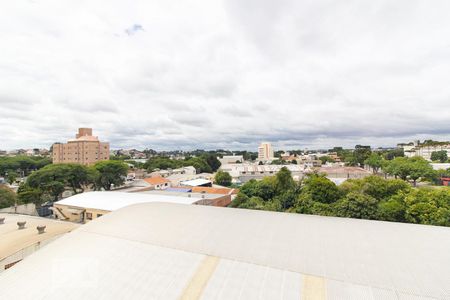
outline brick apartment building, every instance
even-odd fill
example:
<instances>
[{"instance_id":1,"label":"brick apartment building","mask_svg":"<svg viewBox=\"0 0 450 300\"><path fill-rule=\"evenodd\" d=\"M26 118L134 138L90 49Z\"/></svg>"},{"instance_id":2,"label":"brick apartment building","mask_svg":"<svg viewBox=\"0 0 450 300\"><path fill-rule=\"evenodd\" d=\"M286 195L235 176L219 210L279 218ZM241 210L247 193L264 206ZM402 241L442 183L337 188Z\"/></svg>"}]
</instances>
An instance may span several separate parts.
<instances>
[{"instance_id":1,"label":"brick apartment building","mask_svg":"<svg viewBox=\"0 0 450 300\"><path fill-rule=\"evenodd\" d=\"M54 163L76 163L86 165L91 165L103 160L109 160L109 154L110 150L109 143L99 141L98 137L92 135L92 128L79 128L76 138L70 140L66 143L57 143L53 144L52 158Z\"/></svg>"}]
</instances>

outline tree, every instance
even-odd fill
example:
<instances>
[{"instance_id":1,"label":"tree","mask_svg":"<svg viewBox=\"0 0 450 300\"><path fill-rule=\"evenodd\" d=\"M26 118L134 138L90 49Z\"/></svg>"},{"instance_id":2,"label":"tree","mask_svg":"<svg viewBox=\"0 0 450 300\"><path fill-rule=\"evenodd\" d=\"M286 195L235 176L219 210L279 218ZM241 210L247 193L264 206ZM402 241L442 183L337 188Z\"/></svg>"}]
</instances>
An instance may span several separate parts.
<instances>
[{"instance_id":1,"label":"tree","mask_svg":"<svg viewBox=\"0 0 450 300\"><path fill-rule=\"evenodd\" d=\"M291 173L286 167L282 167L275 177L276 179L276 189L277 193L281 194L289 190L294 188L296 184L295 183L292 177Z\"/></svg>"},{"instance_id":2,"label":"tree","mask_svg":"<svg viewBox=\"0 0 450 300\"><path fill-rule=\"evenodd\" d=\"M434 173L433 169L429 163L424 159L420 157L406 158L408 157L397 157L391 161L387 162L383 168L386 173L392 175L397 176L406 181L407 179L413 180L413 185L416 186L417 180L421 178L428 178L432 177Z\"/></svg>"},{"instance_id":3,"label":"tree","mask_svg":"<svg viewBox=\"0 0 450 300\"><path fill-rule=\"evenodd\" d=\"M448 156L447 151L443 150L439 151L436 151L431 153L431 160L433 161L437 161L441 163L445 163L448 159Z\"/></svg>"},{"instance_id":4,"label":"tree","mask_svg":"<svg viewBox=\"0 0 450 300\"><path fill-rule=\"evenodd\" d=\"M355 160L358 164L359 166L363 166L364 165L364 161L369 157L372 152L371 153L371 148L370 146L356 145L353 153Z\"/></svg>"},{"instance_id":5,"label":"tree","mask_svg":"<svg viewBox=\"0 0 450 300\"><path fill-rule=\"evenodd\" d=\"M96 185L97 185L97 188L102 188L107 191L111 190L112 185L116 186L120 186L124 184L127 174L128 166L124 163L120 161L100 161L93 166Z\"/></svg>"},{"instance_id":6,"label":"tree","mask_svg":"<svg viewBox=\"0 0 450 300\"><path fill-rule=\"evenodd\" d=\"M9 207L14 206L17 200L17 196L16 195L12 190L5 186L1 185L0 186L0 209Z\"/></svg>"},{"instance_id":7,"label":"tree","mask_svg":"<svg viewBox=\"0 0 450 300\"><path fill-rule=\"evenodd\" d=\"M207 154L203 156L205 157L203 158L207 161L206 162L210 167L212 171L213 172L217 171L220 167L221 166L221 162L218 159L216 155L212 154Z\"/></svg>"},{"instance_id":8,"label":"tree","mask_svg":"<svg viewBox=\"0 0 450 300\"><path fill-rule=\"evenodd\" d=\"M228 172L222 171L218 171L215 176L215 183L219 185L226 186L230 186L232 182L232 178Z\"/></svg>"},{"instance_id":9,"label":"tree","mask_svg":"<svg viewBox=\"0 0 450 300\"><path fill-rule=\"evenodd\" d=\"M379 203L379 216L381 220L391 221L398 222L405 222L406 204L404 201L404 195L396 195L390 199Z\"/></svg>"},{"instance_id":10,"label":"tree","mask_svg":"<svg viewBox=\"0 0 450 300\"><path fill-rule=\"evenodd\" d=\"M68 167L66 180L69 185L72 189L75 194L80 190L84 192L86 186L91 185L89 184L94 184L95 178L95 174L90 169L85 166L78 164L68 164L67 167Z\"/></svg>"},{"instance_id":11,"label":"tree","mask_svg":"<svg viewBox=\"0 0 450 300\"><path fill-rule=\"evenodd\" d=\"M312 201L323 203L328 203L326 204L332 203L336 201L340 198L340 192L337 186L330 180L324 176L316 174L312 174L306 179L305 179L303 183L302 194L306 193L310 195Z\"/></svg>"},{"instance_id":12,"label":"tree","mask_svg":"<svg viewBox=\"0 0 450 300\"><path fill-rule=\"evenodd\" d=\"M347 166L358 166L358 161L356 157L355 157L353 153L349 153L344 157L344 161Z\"/></svg>"},{"instance_id":13,"label":"tree","mask_svg":"<svg viewBox=\"0 0 450 300\"><path fill-rule=\"evenodd\" d=\"M22 190L27 191L33 190L37 191L38 190L43 192L40 195L39 199L36 199L32 202L38 205L43 201L42 196L46 195L50 197L53 201L57 201L60 195L63 192L67 182L67 177L70 172L70 165L66 164L50 164L39 170L34 172L28 176L24 188L19 190L19 198L25 197L21 194Z\"/></svg>"},{"instance_id":14,"label":"tree","mask_svg":"<svg viewBox=\"0 0 450 300\"><path fill-rule=\"evenodd\" d=\"M196 170L197 173L211 173L213 172L212 169L206 161L205 159L197 157L193 157L185 160L183 163L184 166L193 166Z\"/></svg>"},{"instance_id":15,"label":"tree","mask_svg":"<svg viewBox=\"0 0 450 300\"><path fill-rule=\"evenodd\" d=\"M44 201L43 197L44 193L40 188L33 188L26 184L21 184L18 189L18 198L21 203L32 203L39 207Z\"/></svg>"},{"instance_id":16,"label":"tree","mask_svg":"<svg viewBox=\"0 0 450 300\"><path fill-rule=\"evenodd\" d=\"M410 185L402 180L396 179L389 179L387 180L380 177L372 175L361 179L352 179L348 180L341 184L339 188L342 193L346 195L352 192L356 192L366 194L378 200L386 200L395 195L401 192L408 192L410 189Z\"/></svg>"},{"instance_id":17,"label":"tree","mask_svg":"<svg viewBox=\"0 0 450 300\"><path fill-rule=\"evenodd\" d=\"M369 155L369 156L364 162L364 164L369 166L372 168L373 172L374 173L378 173L378 171L381 167L383 162L383 160L381 156L375 153L373 153Z\"/></svg>"},{"instance_id":18,"label":"tree","mask_svg":"<svg viewBox=\"0 0 450 300\"><path fill-rule=\"evenodd\" d=\"M387 160L391 160L397 157L402 157L404 156L404 152L402 148L399 148L391 150L387 151L384 155L384 158Z\"/></svg>"},{"instance_id":19,"label":"tree","mask_svg":"<svg viewBox=\"0 0 450 300\"><path fill-rule=\"evenodd\" d=\"M416 186L417 179L430 177L432 176L434 171L433 170L432 166L424 159L420 157L414 157L410 159L409 160L409 178L413 180L413 185Z\"/></svg>"},{"instance_id":20,"label":"tree","mask_svg":"<svg viewBox=\"0 0 450 300\"><path fill-rule=\"evenodd\" d=\"M319 159L322 163L323 164L327 164L325 163L330 162L332 163L336 161L331 157L326 155L324 156L319 157Z\"/></svg>"},{"instance_id":21,"label":"tree","mask_svg":"<svg viewBox=\"0 0 450 300\"><path fill-rule=\"evenodd\" d=\"M335 205L336 213L338 216L362 219L377 219L378 213L378 201L374 198L368 195L361 193L356 192L352 192L348 194L343 198L339 200Z\"/></svg>"},{"instance_id":22,"label":"tree","mask_svg":"<svg viewBox=\"0 0 450 300\"><path fill-rule=\"evenodd\" d=\"M302 193L297 199L297 201L294 206L291 210L293 212L306 214L310 214L326 216L334 216L335 214L332 205L325 203L320 202L312 200L312 195L308 193Z\"/></svg>"},{"instance_id":23,"label":"tree","mask_svg":"<svg viewBox=\"0 0 450 300\"><path fill-rule=\"evenodd\" d=\"M15 171L9 171L7 177L7 182L11 185L15 183L17 179L18 175Z\"/></svg>"},{"instance_id":24,"label":"tree","mask_svg":"<svg viewBox=\"0 0 450 300\"><path fill-rule=\"evenodd\" d=\"M436 225L445 226L450 226L450 190L448 189L437 190L429 189L413 189L405 198L405 202L407 206L405 214L407 221L413 223Z\"/></svg>"}]
</instances>

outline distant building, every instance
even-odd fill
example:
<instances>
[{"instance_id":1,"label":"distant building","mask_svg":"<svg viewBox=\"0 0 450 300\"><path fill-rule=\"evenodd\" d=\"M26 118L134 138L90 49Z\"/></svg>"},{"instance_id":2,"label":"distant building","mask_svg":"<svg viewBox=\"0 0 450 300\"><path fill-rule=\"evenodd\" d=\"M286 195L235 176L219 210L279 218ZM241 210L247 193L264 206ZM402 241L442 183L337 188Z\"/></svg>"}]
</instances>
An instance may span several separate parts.
<instances>
[{"instance_id":1,"label":"distant building","mask_svg":"<svg viewBox=\"0 0 450 300\"><path fill-rule=\"evenodd\" d=\"M243 163L244 160L242 155L232 155L228 156L224 156L221 158L219 158L219 160L221 163L222 164L228 164L239 163Z\"/></svg>"},{"instance_id":2,"label":"distant building","mask_svg":"<svg viewBox=\"0 0 450 300\"><path fill-rule=\"evenodd\" d=\"M265 142L263 144L262 142L258 148L258 160L265 161L274 159L274 152L271 143Z\"/></svg>"},{"instance_id":3,"label":"distant building","mask_svg":"<svg viewBox=\"0 0 450 300\"><path fill-rule=\"evenodd\" d=\"M299 165L295 164L283 165L263 165L244 163L242 164L231 164L223 165L219 168L223 171L227 172L231 175L233 183L244 183L252 179L260 180L267 176L273 176L280 171L281 168L285 167L291 172L294 179L297 180L301 179L308 168L305 164Z\"/></svg>"},{"instance_id":4,"label":"distant building","mask_svg":"<svg viewBox=\"0 0 450 300\"><path fill-rule=\"evenodd\" d=\"M92 128L79 128L76 138L71 140L64 144L58 143L53 144L53 151L52 155L53 163L74 163L86 165L92 165L99 161L109 160L109 143L99 141L98 137L92 135Z\"/></svg>"},{"instance_id":5,"label":"distant building","mask_svg":"<svg viewBox=\"0 0 450 300\"><path fill-rule=\"evenodd\" d=\"M444 151L446 151L448 156L450 157L450 144L443 143L429 144L421 144L418 142L413 142L415 143L405 144L399 144L398 146L402 148L406 157L413 157L418 156L430 161L431 161L431 156L433 152Z\"/></svg>"},{"instance_id":6,"label":"distant building","mask_svg":"<svg viewBox=\"0 0 450 300\"><path fill-rule=\"evenodd\" d=\"M91 221L111 212L127 206L142 203L161 202L191 205L226 206L230 204L232 193L226 194L214 194L170 191L168 192L161 190L154 190L150 191L146 191L126 193L120 191L116 192L90 192L78 194L64 199L54 203L53 209L53 213L56 219L73 222L84 223Z\"/></svg>"}]
</instances>

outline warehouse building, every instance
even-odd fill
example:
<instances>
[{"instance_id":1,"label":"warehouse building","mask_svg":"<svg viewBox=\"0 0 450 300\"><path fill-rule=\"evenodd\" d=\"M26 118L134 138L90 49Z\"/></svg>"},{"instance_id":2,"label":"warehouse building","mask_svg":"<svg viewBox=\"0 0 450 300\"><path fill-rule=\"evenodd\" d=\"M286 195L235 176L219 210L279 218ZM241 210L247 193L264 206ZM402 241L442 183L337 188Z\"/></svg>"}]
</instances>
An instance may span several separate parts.
<instances>
[{"instance_id":1,"label":"warehouse building","mask_svg":"<svg viewBox=\"0 0 450 300\"><path fill-rule=\"evenodd\" d=\"M221 195L215 194L190 193L178 192L167 192L163 190L153 190L149 191L143 191L130 193L118 192L91 192L81 193L64 199L54 203L53 208L53 213L56 218L61 220L81 223L85 223L121 208L135 204L154 202L159 202L185 204L207 205L214 206L226 206L230 204L232 199L231 194L225 194Z\"/></svg>"},{"instance_id":2,"label":"warehouse building","mask_svg":"<svg viewBox=\"0 0 450 300\"><path fill-rule=\"evenodd\" d=\"M0 276L0 299L59 299L63 296L72 299L300 299L306 300L315 299L362 299L439 300L450 299L450 228L420 225L249 210L165 203L145 203L125 207L87 224L42 249Z\"/></svg>"}]
</instances>

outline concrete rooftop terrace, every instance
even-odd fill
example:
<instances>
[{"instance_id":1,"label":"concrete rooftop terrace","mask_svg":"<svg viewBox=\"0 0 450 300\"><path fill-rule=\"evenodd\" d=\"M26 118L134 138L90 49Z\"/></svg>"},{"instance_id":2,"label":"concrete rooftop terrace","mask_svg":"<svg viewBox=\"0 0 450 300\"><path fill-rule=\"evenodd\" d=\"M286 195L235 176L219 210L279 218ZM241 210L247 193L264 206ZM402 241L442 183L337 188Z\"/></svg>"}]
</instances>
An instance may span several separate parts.
<instances>
[{"instance_id":1,"label":"concrete rooftop terrace","mask_svg":"<svg viewBox=\"0 0 450 300\"><path fill-rule=\"evenodd\" d=\"M1 260L27 247L42 241L48 240L57 236L72 231L80 225L74 223L57 221L52 219L37 217L23 215L9 214L0 214L0 218L5 218L4 224L0 224L0 260ZM39 235L36 226L46 225L45 233ZM25 228L20 230L18 228L17 222L22 222L26 221Z\"/></svg>"},{"instance_id":2,"label":"concrete rooftop terrace","mask_svg":"<svg viewBox=\"0 0 450 300\"><path fill-rule=\"evenodd\" d=\"M67 299L318 299L400 299L443 300L450 299L450 228L441 227L271 212L166 203L145 203L125 207L91 222L64 236L0 275L0 299L60 299L62 294Z\"/></svg>"}]
</instances>

